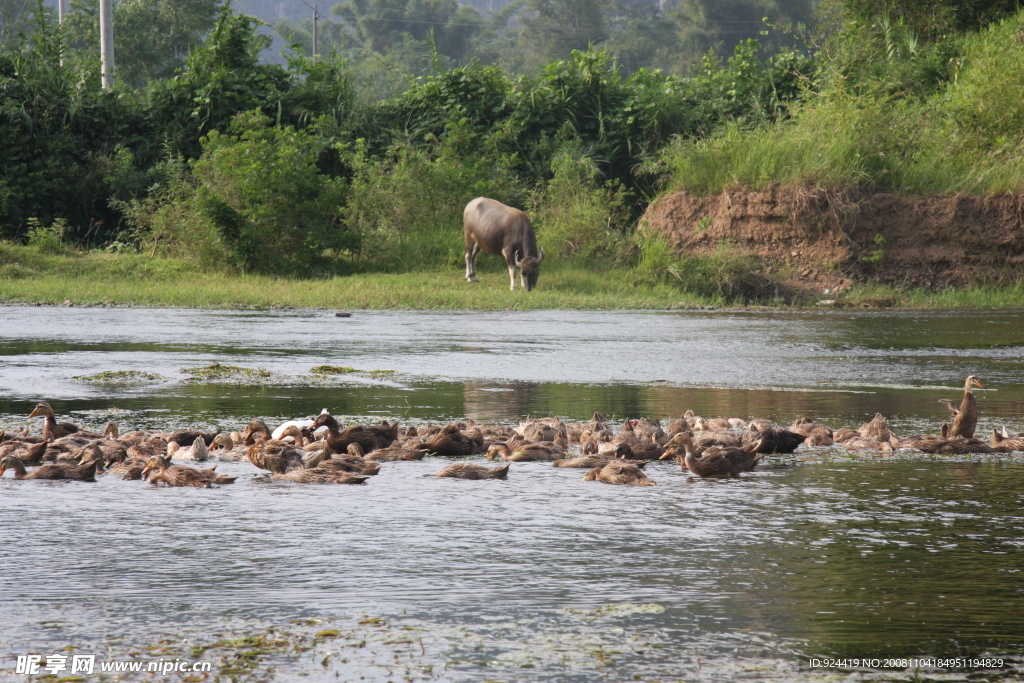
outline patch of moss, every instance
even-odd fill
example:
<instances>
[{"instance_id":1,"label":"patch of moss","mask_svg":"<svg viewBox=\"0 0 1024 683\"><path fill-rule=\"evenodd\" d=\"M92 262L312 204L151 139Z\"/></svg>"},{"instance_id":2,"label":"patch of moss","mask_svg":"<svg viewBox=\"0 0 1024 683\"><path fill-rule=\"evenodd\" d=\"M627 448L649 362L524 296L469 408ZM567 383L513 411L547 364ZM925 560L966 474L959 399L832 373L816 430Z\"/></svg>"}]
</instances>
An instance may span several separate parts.
<instances>
[{"instance_id":1,"label":"patch of moss","mask_svg":"<svg viewBox=\"0 0 1024 683\"><path fill-rule=\"evenodd\" d=\"M153 381L163 379L163 375L134 370L123 370L121 371L105 371L91 375L73 376L72 379L79 382L102 383L128 383L149 381Z\"/></svg>"},{"instance_id":2,"label":"patch of moss","mask_svg":"<svg viewBox=\"0 0 1024 683\"><path fill-rule=\"evenodd\" d=\"M315 375L331 375L346 374L358 372L355 368L344 366L320 365L310 369L310 372Z\"/></svg>"},{"instance_id":3,"label":"patch of moss","mask_svg":"<svg viewBox=\"0 0 1024 683\"><path fill-rule=\"evenodd\" d=\"M261 367L256 369L226 365L215 362L207 366L181 369L181 373L190 374L189 381L192 382L226 380L239 380L243 379L258 380L268 379L273 376L271 372Z\"/></svg>"}]
</instances>

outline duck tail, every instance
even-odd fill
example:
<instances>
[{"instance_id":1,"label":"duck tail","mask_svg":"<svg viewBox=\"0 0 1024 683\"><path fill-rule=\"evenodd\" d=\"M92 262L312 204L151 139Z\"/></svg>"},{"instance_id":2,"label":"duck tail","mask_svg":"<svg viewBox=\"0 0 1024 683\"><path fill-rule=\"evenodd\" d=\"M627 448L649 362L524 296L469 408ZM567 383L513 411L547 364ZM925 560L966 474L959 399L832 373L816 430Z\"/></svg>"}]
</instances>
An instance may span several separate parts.
<instances>
[{"instance_id":1,"label":"duck tail","mask_svg":"<svg viewBox=\"0 0 1024 683\"><path fill-rule=\"evenodd\" d=\"M512 462L507 462L506 464L500 467L494 468L491 472L491 477L499 479L507 479L508 473L511 463Z\"/></svg>"}]
</instances>

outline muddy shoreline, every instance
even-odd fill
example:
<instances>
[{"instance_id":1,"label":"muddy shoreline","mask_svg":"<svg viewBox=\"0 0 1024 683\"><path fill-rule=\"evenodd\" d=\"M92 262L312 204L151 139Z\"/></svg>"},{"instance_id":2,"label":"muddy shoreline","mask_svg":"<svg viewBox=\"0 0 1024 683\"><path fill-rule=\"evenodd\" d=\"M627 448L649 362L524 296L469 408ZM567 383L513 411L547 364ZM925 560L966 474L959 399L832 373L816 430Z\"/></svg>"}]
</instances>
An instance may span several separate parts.
<instances>
[{"instance_id":1,"label":"muddy shoreline","mask_svg":"<svg viewBox=\"0 0 1024 683\"><path fill-rule=\"evenodd\" d=\"M1008 194L991 197L960 196L944 197L901 196L850 189L824 189L773 185L759 192L737 186L703 197L682 192L670 193L651 204L641 222L641 229L662 236L678 254L694 257L709 254L725 242L755 255L765 276L781 285L828 294L845 291L856 284L877 283L929 290L987 284L1009 284L1021 281L1024 270L1024 197Z\"/></svg>"}]
</instances>

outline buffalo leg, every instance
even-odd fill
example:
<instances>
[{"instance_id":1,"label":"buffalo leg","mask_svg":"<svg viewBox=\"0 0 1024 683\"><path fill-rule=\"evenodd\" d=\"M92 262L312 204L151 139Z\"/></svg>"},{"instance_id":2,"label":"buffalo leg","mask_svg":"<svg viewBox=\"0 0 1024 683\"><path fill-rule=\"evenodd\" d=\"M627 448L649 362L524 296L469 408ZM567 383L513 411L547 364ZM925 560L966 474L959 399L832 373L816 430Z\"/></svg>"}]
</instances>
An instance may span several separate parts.
<instances>
[{"instance_id":1,"label":"buffalo leg","mask_svg":"<svg viewBox=\"0 0 1024 683\"><path fill-rule=\"evenodd\" d=\"M508 247L501 253L505 256L510 278L510 290L515 291L515 279L517 266L515 265L516 261L516 252L510 252Z\"/></svg>"},{"instance_id":2,"label":"buffalo leg","mask_svg":"<svg viewBox=\"0 0 1024 683\"><path fill-rule=\"evenodd\" d=\"M475 274L475 262L479 247L475 240L470 243L467 243L465 250L466 274L466 280L470 282L477 282L478 280Z\"/></svg>"}]
</instances>

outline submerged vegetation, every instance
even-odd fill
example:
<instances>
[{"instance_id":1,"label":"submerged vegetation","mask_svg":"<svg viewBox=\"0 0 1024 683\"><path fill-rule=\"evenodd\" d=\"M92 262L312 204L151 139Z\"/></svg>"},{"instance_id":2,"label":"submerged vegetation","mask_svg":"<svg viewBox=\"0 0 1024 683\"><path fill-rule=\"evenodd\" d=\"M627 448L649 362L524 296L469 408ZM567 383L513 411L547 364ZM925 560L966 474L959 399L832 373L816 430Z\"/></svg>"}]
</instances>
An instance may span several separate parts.
<instances>
[{"instance_id":1,"label":"submerged vegetation","mask_svg":"<svg viewBox=\"0 0 1024 683\"><path fill-rule=\"evenodd\" d=\"M227 9L211 13L196 4L195 22L164 38L183 68L176 73L144 66L145 58L112 90L100 89L95 67L80 50L85 24L58 28L43 6L3 37L0 58L0 261L0 298L9 301L112 301L193 306L602 307L813 303L800 293L780 290L742 247L725 240L703 256L674 253L667 243L634 229L650 198L675 189L705 194L738 184L757 190L773 183L882 190L899 194L1018 193L1024 190L1023 12L1005 1L969 5L943 0L925 14L914 3L837 0L821 3L814 25L773 29L735 44L730 57L720 44L687 68L663 72L630 67L620 26L603 38L602 48L555 52L533 71L480 47L501 43L481 27L476 43L459 46L451 31L405 37L373 28L372 9L344 2L336 16L355 33L328 33L338 51L316 57L292 51L284 64L268 63L258 21ZM461 208L481 194L528 210L546 254L542 291L529 298L462 286ZM350 39L357 35L386 62L401 50L419 50L430 65L385 93L371 60L355 57ZM510 33L518 46L539 40L538 25L552 18L541 12ZM954 297L894 293L899 301L954 301ZM484 257L479 264L484 275L505 271L498 258ZM456 12L445 21L469 22Z\"/></svg>"},{"instance_id":2,"label":"submerged vegetation","mask_svg":"<svg viewBox=\"0 0 1024 683\"><path fill-rule=\"evenodd\" d=\"M121 370L117 371L105 371L91 375L73 376L73 381L103 384L122 384L143 382L160 380L164 378L159 374L133 370Z\"/></svg>"},{"instance_id":3,"label":"submerged vegetation","mask_svg":"<svg viewBox=\"0 0 1024 683\"><path fill-rule=\"evenodd\" d=\"M202 382L221 381L242 380L247 382L265 380L272 377L272 373L261 367L256 369L237 366L224 365L217 361L206 366L201 367L185 368L179 372L189 375L188 382Z\"/></svg>"}]
</instances>

